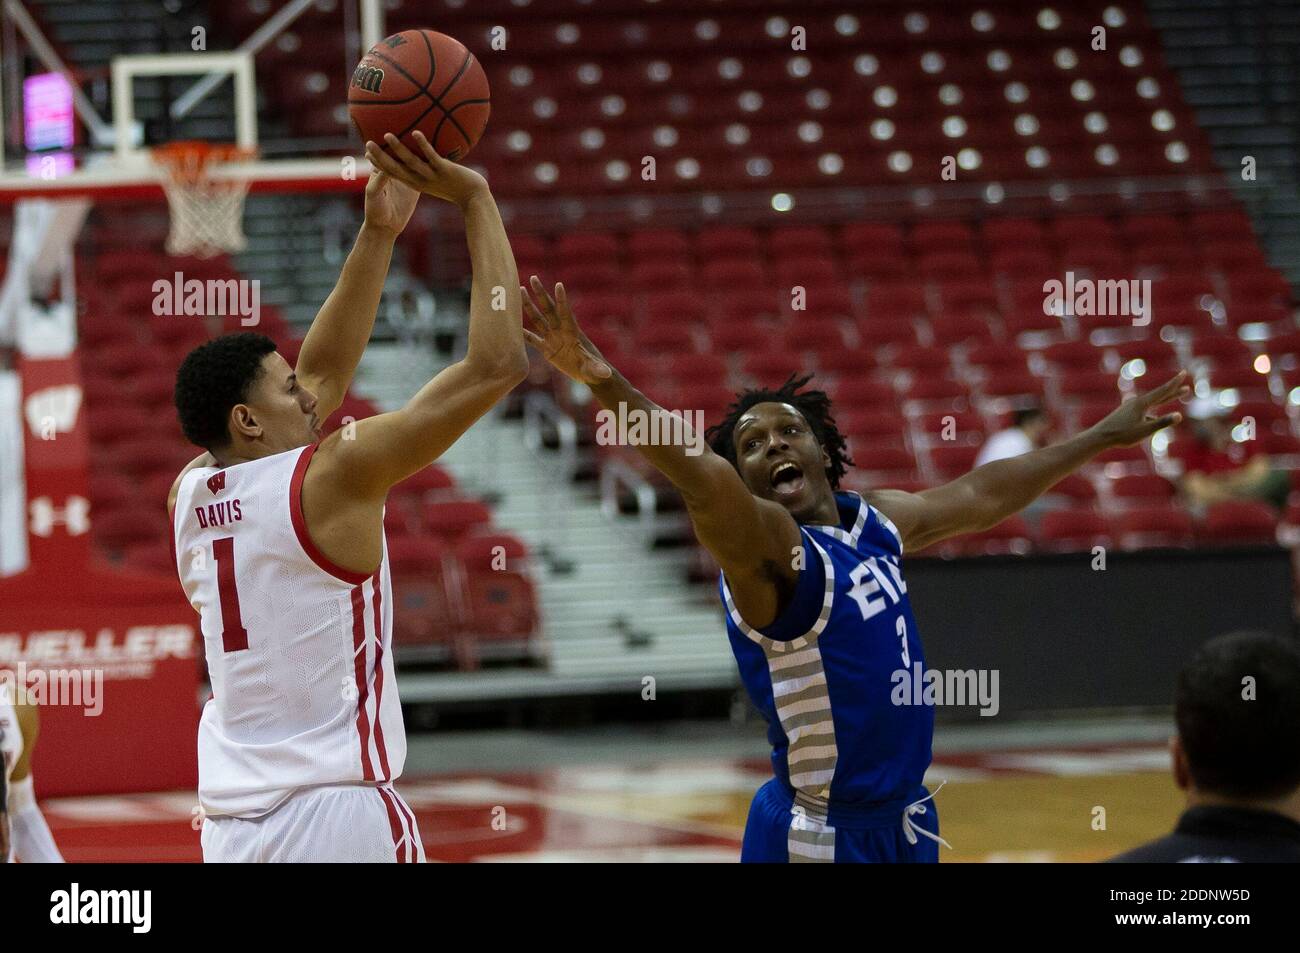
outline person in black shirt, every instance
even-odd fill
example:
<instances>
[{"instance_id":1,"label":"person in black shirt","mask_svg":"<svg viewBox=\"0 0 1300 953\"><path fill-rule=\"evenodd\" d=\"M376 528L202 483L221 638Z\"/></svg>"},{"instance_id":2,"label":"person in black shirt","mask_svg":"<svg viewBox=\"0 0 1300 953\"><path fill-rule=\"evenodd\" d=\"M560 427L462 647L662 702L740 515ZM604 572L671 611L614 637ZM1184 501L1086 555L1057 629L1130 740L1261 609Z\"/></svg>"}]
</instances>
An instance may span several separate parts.
<instances>
[{"instance_id":1,"label":"person in black shirt","mask_svg":"<svg viewBox=\"0 0 1300 953\"><path fill-rule=\"evenodd\" d=\"M1186 794L1186 808L1172 834L1116 857L1110 862L1300 862L1300 644L1295 639L1242 631L1210 639L1195 653L1179 675L1175 700L1176 736L1171 740L1174 780Z\"/></svg>"}]
</instances>

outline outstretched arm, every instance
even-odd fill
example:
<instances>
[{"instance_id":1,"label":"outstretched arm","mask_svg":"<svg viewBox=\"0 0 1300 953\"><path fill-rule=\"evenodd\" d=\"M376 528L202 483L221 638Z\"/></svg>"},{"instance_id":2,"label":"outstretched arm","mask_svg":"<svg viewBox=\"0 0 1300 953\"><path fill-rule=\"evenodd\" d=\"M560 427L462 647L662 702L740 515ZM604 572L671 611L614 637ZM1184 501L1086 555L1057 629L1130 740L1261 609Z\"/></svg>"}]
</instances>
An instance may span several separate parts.
<instances>
[{"instance_id":1,"label":"outstretched arm","mask_svg":"<svg viewBox=\"0 0 1300 953\"><path fill-rule=\"evenodd\" d=\"M640 445L636 449L680 491L700 542L722 567L740 613L752 625L765 626L776 618L797 578L794 555L802 543L799 528L788 512L778 504L753 496L729 461L713 452L685 418L673 428L652 424L647 432L681 434L681 442ZM553 298L534 275L531 282L536 304L522 286L526 311L537 332L525 332L536 348L562 373L589 386L601 406L615 414L640 412L648 422L669 414L614 370L576 324L562 284L556 284Z\"/></svg>"},{"instance_id":2,"label":"outstretched arm","mask_svg":"<svg viewBox=\"0 0 1300 953\"><path fill-rule=\"evenodd\" d=\"M409 220L418 200L419 192L381 171L373 172L365 192L365 218L353 248L344 264L336 285L322 306L303 341L295 370L301 384L317 395L319 417L322 421L341 405L372 332L395 241Z\"/></svg>"},{"instance_id":3,"label":"outstretched arm","mask_svg":"<svg viewBox=\"0 0 1300 953\"><path fill-rule=\"evenodd\" d=\"M431 463L526 375L528 366L521 319L516 264L498 209L483 176L437 155L424 137L415 133L424 155L417 158L390 135L387 142L397 159L369 144L367 153L378 168L421 191L452 201L463 213L472 269L472 278L467 355L438 374L400 410L359 421L352 439L333 439L322 445L321 459L332 458L346 493L381 501L389 487Z\"/></svg>"},{"instance_id":4,"label":"outstretched arm","mask_svg":"<svg viewBox=\"0 0 1300 953\"><path fill-rule=\"evenodd\" d=\"M917 493L885 489L866 494L869 501L893 521L902 535L905 551L915 551L956 535L986 530L1021 510L1070 473L1106 449L1133 445L1182 419L1178 412L1147 416L1158 408L1190 393L1185 372L1181 372L1162 386L1130 399L1096 425L1062 442L1017 457L990 462L947 484Z\"/></svg>"}]
</instances>

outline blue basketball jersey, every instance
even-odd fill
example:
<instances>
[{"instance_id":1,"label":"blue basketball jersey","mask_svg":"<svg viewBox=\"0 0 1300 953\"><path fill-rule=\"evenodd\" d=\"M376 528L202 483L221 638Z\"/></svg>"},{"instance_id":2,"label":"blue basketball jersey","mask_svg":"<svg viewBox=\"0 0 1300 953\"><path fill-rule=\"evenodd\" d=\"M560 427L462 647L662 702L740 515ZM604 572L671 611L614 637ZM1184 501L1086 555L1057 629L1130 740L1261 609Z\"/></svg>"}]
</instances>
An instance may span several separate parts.
<instances>
[{"instance_id":1,"label":"blue basketball jersey","mask_svg":"<svg viewBox=\"0 0 1300 953\"><path fill-rule=\"evenodd\" d=\"M739 615L724 577L720 578L720 594L726 610L728 635L747 693L768 722L774 772L797 804L814 817L847 817L866 805L914 799L930 762L934 715L931 704L894 704L895 696L911 701L911 693L894 692L903 671L911 684L916 664L924 671L924 659L900 566L902 539L891 521L857 494L836 493L841 525L802 525L803 559L794 597L773 624L756 630Z\"/></svg>"}]
</instances>

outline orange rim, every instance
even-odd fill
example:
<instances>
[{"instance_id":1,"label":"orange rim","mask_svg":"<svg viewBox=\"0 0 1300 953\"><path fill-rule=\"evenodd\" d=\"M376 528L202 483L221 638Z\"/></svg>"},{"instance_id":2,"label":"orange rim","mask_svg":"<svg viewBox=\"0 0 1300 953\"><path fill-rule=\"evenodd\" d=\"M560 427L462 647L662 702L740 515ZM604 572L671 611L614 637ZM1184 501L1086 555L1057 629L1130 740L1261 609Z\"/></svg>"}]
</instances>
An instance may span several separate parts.
<instances>
[{"instance_id":1,"label":"orange rim","mask_svg":"<svg viewBox=\"0 0 1300 953\"><path fill-rule=\"evenodd\" d=\"M178 180L188 182L202 181L210 165L252 160L256 155L255 150L227 143L215 143L199 140L171 142L152 148L151 153L154 160L168 169L171 175Z\"/></svg>"}]
</instances>

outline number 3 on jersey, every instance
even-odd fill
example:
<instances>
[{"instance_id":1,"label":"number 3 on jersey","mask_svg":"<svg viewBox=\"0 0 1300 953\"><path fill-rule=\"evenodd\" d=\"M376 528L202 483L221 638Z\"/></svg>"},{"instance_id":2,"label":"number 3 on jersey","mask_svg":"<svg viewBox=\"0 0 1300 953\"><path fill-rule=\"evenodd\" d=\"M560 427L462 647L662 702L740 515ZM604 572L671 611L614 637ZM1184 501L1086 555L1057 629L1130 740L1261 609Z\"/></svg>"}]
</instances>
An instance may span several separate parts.
<instances>
[{"instance_id":1,"label":"number 3 on jersey","mask_svg":"<svg viewBox=\"0 0 1300 953\"><path fill-rule=\"evenodd\" d=\"M888 575L882 571L876 558L872 557L859 564L849 575L853 585L848 594L859 606L865 622L881 612L889 605L897 605L907 590L896 564L888 560L884 561L889 571ZM902 660L905 668L910 666L905 615L900 614L896 622L896 632L900 639Z\"/></svg>"},{"instance_id":2,"label":"number 3 on jersey","mask_svg":"<svg viewBox=\"0 0 1300 953\"><path fill-rule=\"evenodd\" d=\"M248 634L243 625L237 592L233 536L213 540L213 553L217 568L217 578L220 602L223 650L228 653L246 650L248 646Z\"/></svg>"}]
</instances>

